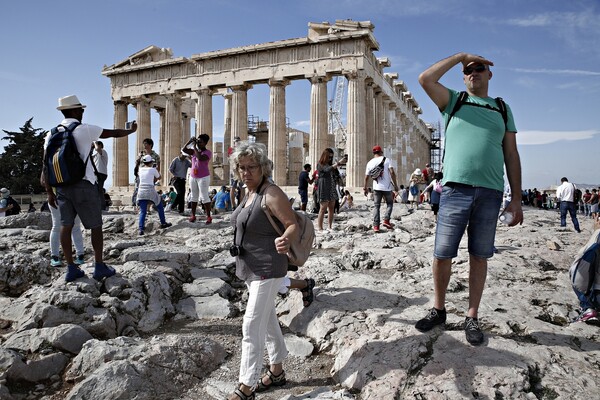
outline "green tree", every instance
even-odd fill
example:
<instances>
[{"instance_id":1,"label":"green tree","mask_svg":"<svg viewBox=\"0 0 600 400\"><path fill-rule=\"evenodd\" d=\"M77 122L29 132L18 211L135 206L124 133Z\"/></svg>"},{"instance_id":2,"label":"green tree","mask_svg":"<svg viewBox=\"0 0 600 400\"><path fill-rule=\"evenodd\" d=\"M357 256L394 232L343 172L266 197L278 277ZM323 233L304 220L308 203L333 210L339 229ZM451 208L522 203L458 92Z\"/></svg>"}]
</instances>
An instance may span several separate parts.
<instances>
[{"instance_id":1,"label":"green tree","mask_svg":"<svg viewBox=\"0 0 600 400\"><path fill-rule=\"evenodd\" d=\"M0 186L9 188L12 194L17 194L42 193L44 189L39 182L39 177L42 169L43 161L43 148L44 138L47 132L41 128L34 128L32 125L33 116L20 128L20 132L2 131L8 136L1 138L10 142L5 147L5 152L0 155Z\"/></svg>"}]
</instances>

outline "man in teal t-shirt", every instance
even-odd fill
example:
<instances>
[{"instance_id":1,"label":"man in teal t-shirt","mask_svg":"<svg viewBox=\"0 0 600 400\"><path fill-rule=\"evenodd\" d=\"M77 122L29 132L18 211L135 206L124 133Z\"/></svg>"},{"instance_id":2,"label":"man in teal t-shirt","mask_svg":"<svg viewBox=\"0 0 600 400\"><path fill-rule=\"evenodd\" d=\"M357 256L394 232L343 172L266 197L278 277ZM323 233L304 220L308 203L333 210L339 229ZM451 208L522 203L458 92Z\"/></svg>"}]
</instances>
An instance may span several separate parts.
<instances>
[{"instance_id":1,"label":"man in teal t-shirt","mask_svg":"<svg viewBox=\"0 0 600 400\"><path fill-rule=\"evenodd\" d=\"M426 317L418 321L415 326L419 331L428 331L437 325L445 324L446 318L445 302L447 287L450 279L452 259L457 256L459 244L464 233L468 228L468 249L470 257L469 296L469 306L464 325L467 341L473 345L483 344L484 337L478 323L478 311L487 274L487 259L492 257L497 219L503 195L505 166L512 193L521 193L521 172L520 159L516 143L516 128L511 111L508 105L506 125L497 101L488 96L489 81L493 77L490 68L494 63L482 57L466 53L458 53L434 64L419 76L419 82L446 119L445 146L443 163L444 185L440 201L434 249L433 273L434 287L434 303ZM450 116L459 97L459 92L447 88L438 81L457 64L463 64L463 78L468 96L465 102L451 118ZM520 200L516 195L504 211L513 214L512 226L522 223L523 215Z\"/></svg>"}]
</instances>

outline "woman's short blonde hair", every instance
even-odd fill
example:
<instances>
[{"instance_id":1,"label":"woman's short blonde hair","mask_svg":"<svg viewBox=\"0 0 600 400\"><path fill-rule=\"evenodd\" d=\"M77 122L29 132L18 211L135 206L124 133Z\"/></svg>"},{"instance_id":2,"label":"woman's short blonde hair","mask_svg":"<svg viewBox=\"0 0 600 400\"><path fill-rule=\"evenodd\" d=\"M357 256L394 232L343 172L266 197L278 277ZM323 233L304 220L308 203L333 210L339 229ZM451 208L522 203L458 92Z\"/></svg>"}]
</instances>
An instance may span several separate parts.
<instances>
[{"instance_id":1,"label":"woman's short blonde hair","mask_svg":"<svg viewBox=\"0 0 600 400\"><path fill-rule=\"evenodd\" d=\"M268 152L266 146L260 143L244 141L242 142L238 142L230 158L230 166L236 178L241 180L241 176L238 169L240 160L241 158L248 157L259 164L261 168L262 174L265 177L270 177L272 173L273 165L272 161L268 159Z\"/></svg>"}]
</instances>

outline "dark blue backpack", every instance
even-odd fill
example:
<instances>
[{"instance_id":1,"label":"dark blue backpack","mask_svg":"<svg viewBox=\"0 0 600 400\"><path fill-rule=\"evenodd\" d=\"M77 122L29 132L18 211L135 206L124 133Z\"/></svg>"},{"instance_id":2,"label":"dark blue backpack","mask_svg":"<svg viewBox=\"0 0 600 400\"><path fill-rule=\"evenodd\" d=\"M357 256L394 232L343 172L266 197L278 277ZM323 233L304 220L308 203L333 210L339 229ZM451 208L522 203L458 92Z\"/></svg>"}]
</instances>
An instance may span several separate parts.
<instances>
[{"instance_id":1,"label":"dark blue backpack","mask_svg":"<svg viewBox=\"0 0 600 400\"><path fill-rule=\"evenodd\" d=\"M45 156L44 165L47 171L47 176L48 184L54 187L70 185L79 182L85 175L87 163L89 159L89 154L85 162L80 157L73 134L74 130L81 122L73 122L67 127L60 125L52 129Z\"/></svg>"}]
</instances>

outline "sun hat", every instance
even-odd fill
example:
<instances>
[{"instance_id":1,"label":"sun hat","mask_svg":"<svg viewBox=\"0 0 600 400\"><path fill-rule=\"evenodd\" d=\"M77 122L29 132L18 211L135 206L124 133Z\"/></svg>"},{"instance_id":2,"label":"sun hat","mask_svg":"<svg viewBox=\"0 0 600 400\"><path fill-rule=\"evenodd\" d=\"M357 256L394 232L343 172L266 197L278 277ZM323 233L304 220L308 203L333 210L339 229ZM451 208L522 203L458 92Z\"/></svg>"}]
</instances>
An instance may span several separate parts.
<instances>
[{"instance_id":1,"label":"sun hat","mask_svg":"<svg viewBox=\"0 0 600 400\"><path fill-rule=\"evenodd\" d=\"M6 188L2 188L1 190L0 188L0 192L7 195L10 195L10 191Z\"/></svg>"},{"instance_id":2,"label":"sun hat","mask_svg":"<svg viewBox=\"0 0 600 400\"><path fill-rule=\"evenodd\" d=\"M416 168L413 174L417 175L421 175L422 174L421 170L422 169Z\"/></svg>"},{"instance_id":3,"label":"sun hat","mask_svg":"<svg viewBox=\"0 0 600 400\"><path fill-rule=\"evenodd\" d=\"M152 156L150 155L146 155L142 157L142 162L144 163L148 163L156 161L152 158Z\"/></svg>"},{"instance_id":4,"label":"sun hat","mask_svg":"<svg viewBox=\"0 0 600 400\"><path fill-rule=\"evenodd\" d=\"M378 145L377 145L373 147L372 152L375 153L380 153L382 152L382 148Z\"/></svg>"},{"instance_id":5,"label":"sun hat","mask_svg":"<svg viewBox=\"0 0 600 400\"><path fill-rule=\"evenodd\" d=\"M77 96L73 95L69 95L69 96L62 97L58 99L58 105L57 110L75 109L78 108L85 108L86 106L81 104L81 103L77 97Z\"/></svg>"}]
</instances>

